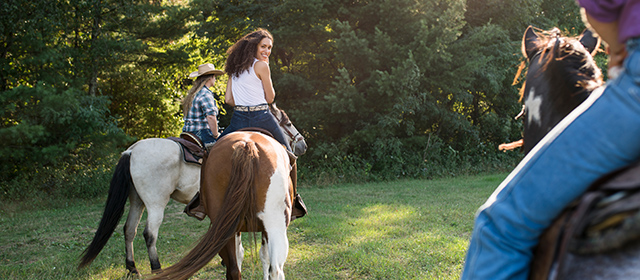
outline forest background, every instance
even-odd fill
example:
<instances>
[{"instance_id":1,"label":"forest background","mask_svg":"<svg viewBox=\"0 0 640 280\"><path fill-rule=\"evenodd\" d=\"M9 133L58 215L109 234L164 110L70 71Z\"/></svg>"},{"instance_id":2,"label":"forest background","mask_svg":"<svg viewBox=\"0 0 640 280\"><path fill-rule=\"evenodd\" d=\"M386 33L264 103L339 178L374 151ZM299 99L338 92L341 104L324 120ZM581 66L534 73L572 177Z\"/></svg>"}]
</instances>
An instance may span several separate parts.
<instances>
[{"instance_id":1,"label":"forest background","mask_svg":"<svg viewBox=\"0 0 640 280\"><path fill-rule=\"evenodd\" d=\"M205 0L4 0L0 7L0 200L48 197L90 198L105 194L112 171L121 151L140 138L178 136L183 123L179 103L192 83L187 77L199 64L210 62L222 70L228 48L243 35L261 26L275 35L270 64L278 106L286 111L311 148L299 160L300 179L311 184L435 177L508 170L523 156L517 152L504 153L497 150L498 144L520 139L522 124L513 118L522 110L517 98L521 81L512 86L518 65L523 61L520 49L522 35L529 24L542 29L559 28L568 35L577 35L585 28L574 0L251 0L229 1ZM218 80L215 89L222 112L220 126L228 125L232 109L223 105L226 76ZM602 67L605 59L601 54L597 60Z\"/></svg>"}]
</instances>

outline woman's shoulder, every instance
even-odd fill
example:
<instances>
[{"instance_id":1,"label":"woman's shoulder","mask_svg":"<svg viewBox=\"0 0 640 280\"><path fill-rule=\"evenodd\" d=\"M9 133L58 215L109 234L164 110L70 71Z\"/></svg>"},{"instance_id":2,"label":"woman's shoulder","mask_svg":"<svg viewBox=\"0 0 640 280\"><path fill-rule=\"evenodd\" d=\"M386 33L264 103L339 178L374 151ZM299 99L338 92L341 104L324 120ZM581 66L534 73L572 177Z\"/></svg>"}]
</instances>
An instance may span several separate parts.
<instances>
[{"instance_id":1,"label":"woman's shoulder","mask_svg":"<svg viewBox=\"0 0 640 280\"><path fill-rule=\"evenodd\" d=\"M257 61L254 65L254 70L258 77L261 77L261 75L269 74L270 71L269 66L266 62L262 61Z\"/></svg>"},{"instance_id":2,"label":"woman's shoulder","mask_svg":"<svg viewBox=\"0 0 640 280\"><path fill-rule=\"evenodd\" d=\"M260 68L264 68L269 69L269 67L268 63L264 61L256 60L256 62L254 64L254 68L256 69Z\"/></svg>"},{"instance_id":3,"label":"woman's shoulder","mask_svg":"<svg viewBox=\"0 0 640 280\"><path fill-rule=\"evenodd\" d=\"M208 87L204 86L203 86L198 93L196 97L197 97L201 98L206 96L213 95L213 93Z\"/></svg>"}]
</instances>

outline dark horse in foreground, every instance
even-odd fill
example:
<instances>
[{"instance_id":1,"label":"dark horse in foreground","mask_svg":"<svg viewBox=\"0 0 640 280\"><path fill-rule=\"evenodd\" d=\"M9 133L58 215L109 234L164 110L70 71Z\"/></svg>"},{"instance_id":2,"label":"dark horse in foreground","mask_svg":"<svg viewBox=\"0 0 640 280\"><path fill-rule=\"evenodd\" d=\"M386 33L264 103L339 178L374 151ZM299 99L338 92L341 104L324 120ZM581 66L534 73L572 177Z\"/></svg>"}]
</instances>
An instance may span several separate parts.
<instances>
[{"instance_id":1,"label":"dark horse in foreground","mask_svg":"<svg viewBox=\"0 0 640 280\"><path fill-rule=\"evenodd\" d=\"M202 167L200 198L206 214L211 219L211 226L192 251L177 263L151 278L152 279L186 279L193 275L219 253L227 270L226 279L241 279L240 270L244 252L240 246L240 232L262 232L262 246L260 250L260 257L263 263L264 279L284 279L283 267L288 253L287 227L295 214L293 205L296 194L296 165L283 146L274 139L259 132L238 131L225 136L214 145L210 153L215 156L208 157Z\"/></svg>"},{"instance_id":2,"label":"dark horse in foreground","mask_svg":"<svg viewBox=\"0 0 640 280\"><path fill-rule=\"evenodd\" d=\"M506 145L501 145L501 149L512 149L522 146L526 154L556 125L567 115L585 100L594 89L602 85L601 72L591 57L597 52L600 40L587 30L578 38L571 38L561 37L558 29L547 31L548 35L539 36L530 26L523 36L522 49L523 54L529 62L529 67L525 78L525 82L520 92L520 100L524 103L523 110L517 118L522 117L524 125L523 139ZM523 61L516 76L515 84L525 66Z\"/></svg>"},{"instance_id":3,"label":"dark horse in foreground","mask_svg":"<svg viewBox=\"0 0 640 280\"><path fill-rule=\"evenodd\" d=\"M531 269L530 279L640 279L640 186L640 165L636 164L608 175L593 184L586 193L569 206L543 234L535 251ZM527 153L561 120L583 101L593 90L603 90L600 72L592 58L600 42L587 31L579 39L562 37L556 29L539 35L529 26L523 38L523 53L529 61L529 68L526 74L526 81L521 93L525 104L524 149Z\"/></svg>"}]
</instances>

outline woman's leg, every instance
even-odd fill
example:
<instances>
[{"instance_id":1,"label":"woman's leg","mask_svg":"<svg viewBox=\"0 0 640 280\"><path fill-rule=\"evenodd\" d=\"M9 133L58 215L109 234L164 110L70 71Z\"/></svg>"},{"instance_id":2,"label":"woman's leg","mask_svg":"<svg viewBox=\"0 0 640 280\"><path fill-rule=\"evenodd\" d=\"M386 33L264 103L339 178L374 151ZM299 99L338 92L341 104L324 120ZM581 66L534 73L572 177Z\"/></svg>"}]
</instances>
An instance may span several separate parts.
<instances>
[{"instance_id":1,"label":"woman's leg","mask_svg":"<svg viewBox=\"0 0 640 280\"><path fill-rule=\"evenodd\" d=\"M616 80L607 85L604 93L596 92L552 130L525 158L497 189L478 211L466 259L462 279L527 279L533 248L537 243L540 234L564 208L568 204L581 195L588 186L603 175L632 163L640 158L640 85L640 70L636 65L634 69L629 69ZM640 53L636 52L628 59L630 64L640 65Z\"/></svg>"},{"instance_id":2,"label":"woman's leg","mask_svg":"<svg viewBox=\"0 0 640 280\"><path fill-rule=\"evenodd\" d=\"M206 129L204 129L196 131L196 133L195 133L205 145L206 146L212 146L216 141L216 139L213 135L210 129L208 128Z\"/></svg>"},{"instance_id":3,"label":"woman's leg","mask_svg":"<svg viewBox=\"0 0 640 280\"><path fill-rule=\"evenodd\" d=\"M273 137L279 142L285 146L288 151L292 151L290 145L286 139L282 130L275 119L275 117L267 110L263 111L260 111L260 113L256 115L254 121L255 121L254 126L256 126L267 130L272 133Z\"/></svg>"},{"instance_id":4,"label":"woman's leg","mask_svg":"<svg viewBox=\"0 0 640 280\"><path fill-rule=\"evenodd\" d=\"M218 139L220 139L224 136L228 134L243 128L249 127L250 123L249 124L250 117L247 112L238 111L234 111L230 122L229 126L225 128L223 132L219 135Z\"/></svg>"}]
</instances>

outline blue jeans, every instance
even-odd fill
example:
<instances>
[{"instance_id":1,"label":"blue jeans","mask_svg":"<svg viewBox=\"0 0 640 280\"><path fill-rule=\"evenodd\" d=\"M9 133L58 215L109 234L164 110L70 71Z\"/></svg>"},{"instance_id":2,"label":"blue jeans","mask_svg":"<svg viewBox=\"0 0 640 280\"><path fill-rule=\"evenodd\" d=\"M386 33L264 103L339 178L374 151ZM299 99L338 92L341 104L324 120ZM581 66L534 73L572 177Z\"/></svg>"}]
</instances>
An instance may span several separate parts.
<instances>
[{"instance_id":1,"label":"blue jeans","mask_svg":"<svg viewBox=\"0 0 640 280\"><path fill-rule=\"evenodd\" d=\"M598 90L563 120L542 140L535 147L500 185L478 211L467 254L462 279L527 279L533 250L541 234L567 205L578 197L595 181L601 176L640 159L640 38L635 38L626 45L629 55L625 61L625 70L618 78L608 83L603 91Z\"/></svg>"},{"instance_id":2,"label":"blue jeans","mask_svg":"<svg viewBox=\"0 0 640 280\"><path fill-rule=\"evenodd\" d=\"M197 136L202 140L205 145L205 146L214 144L216 141L217 140L213 135L210 129L208 128L206 129L204 129L193 132Z\"/></svg>"},{"instance_id":3,"label":"blue jeans","mask_svg":"<svg viewBox=\"0 0 640 280\"><path fill-rule=\"evenodd\" d=\"M276 140L285 146L287 150L291 151L291 148L275 118L270 112L269 110L262 110L260 111L250 111L246 112L242 111L234 111L229 125L218 138L220 138L230 133L243 128L252 127L257 127L270 131Z\"/></svg>"}]
</instances>

